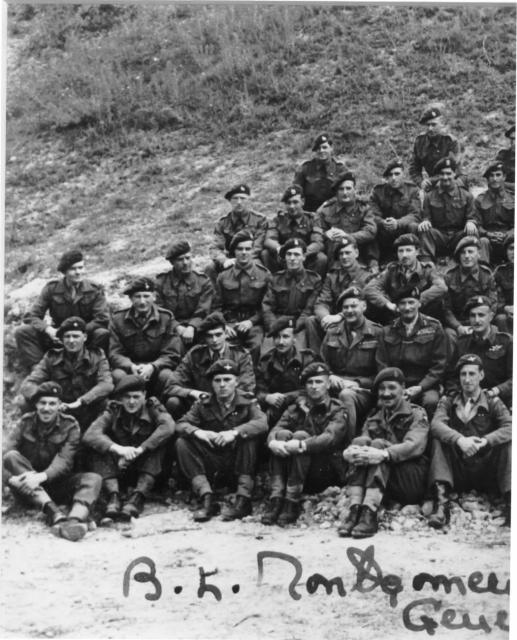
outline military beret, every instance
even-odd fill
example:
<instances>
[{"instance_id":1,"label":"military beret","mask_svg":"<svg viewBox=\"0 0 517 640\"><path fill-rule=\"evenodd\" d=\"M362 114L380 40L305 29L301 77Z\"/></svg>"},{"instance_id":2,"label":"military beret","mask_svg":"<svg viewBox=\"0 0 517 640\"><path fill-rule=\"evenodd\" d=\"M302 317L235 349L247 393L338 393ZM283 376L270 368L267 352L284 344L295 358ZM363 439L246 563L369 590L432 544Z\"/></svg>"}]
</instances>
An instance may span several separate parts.
<instances>
[{"instance_id":1,"label":"military beret","mask_svg":"<svg viewBox=\"0 0 517 640\"><path fill-rule=\"evenodd\" d=\"M210 330L215 329L219 327L226 327L226 322L224 316L221 312L216 311L206 316L199 326L199 333L204 333Z\"/></svg>"},{"instance_id":2,"label":"military beret","mask_svg":"<svg viewBox=\"0 0 517 640\"><path fill-rule=\"evenodd\" d=\"M345 181L352 181L355 186L356 182L356 177L352 172L348 171L340 174L331 185L330 190L332 194L335 194L339 186Z\"/></svg>"},{"instance_id":3,"label":"military beret","mask_svg":"<svg viewBox=\"0 0 517 640\"><path fill-rule=\"evenodd\" d=\"M354 286L350 286L343 291L338 297L336 305L338 309L342 305L343 301L349 298L356 298L360 300L364 300L365 298L363 290L361 288Z\"/></svg>"},{"instance_id":4,"label":"military beret","mask_svg":"<svg viewBox=\"0 0 517 640\"><path fill-rule=\"evenodd\" d=\"M390 172L395 168L399 168L404 169L404 165L402 160L400 159L394 159L387 165L383 173L383 177L388 177Z\"/></svg>"},{"instance_id":5,"label":"military beret","mask_svg":"<svg viewBox=\"0 0 517 640\"><path fill-rule=\"evenodd\" d=\"M211 379L217 375L230 375L239 376L239 370L237 364L233 361L229 359L218 359L208 368L206 376Z\"/></svg>"},{"instance_id":6,"label":"military beret","mask_svg":"<svg viewBox=\"0 0 517 640\"><path fill-rule=\"evenodd\" d=\"M58 338L61 338L65 332L70 331L81 331L86 333L86 322L81 318L77 316L72 316L65 319L57 330L56 334Z\"/></svg>"},{"instance_id":7,"label":"military beret","mask_svg":"<svg viewBox=\"0 0 517 640\"><path fill-rule=\"evenodd\" d=\"M229 255L233 257L235 249L239 243L244 242L254 241L254 237L252 233L247 230L243 229L235 233L230 242L229 247Z\"/></svg>"},{"instance_id":8,"label":"military beret","mask_svg":"<svg viewBox=\"0 0 517 640\"><path fill-rule=\"evenodd\" d=\"M39 399L43 397L55 397L61 400L62 398L62 387L58 383L50 381L46 381L39 385L36 391L31 398L31 403L36 404Z\"/></svg>"},{"instance_id":9,"label":"military beret","mask_svg":"<svg viewBox=\"0 0 517 640\"><path fill-rule=\"evenodd\" d=\"M457 166L454 159L449 157L445 157L437 161L434 167L433 172L435 175L441 172L443 169L448 168L455 171Z\"/></svg>"},{"instance_id":10,"label":"military beret","mask_svg":"<svg viewBox=\"0 0 517 640\"><path fill-rule=\"evenodd\" d=\"M491 303L490 299L486 296L478 295L480 296L473 296L468 299L464 307L464 313L467 314L474 308L481 306L487 306L491 309Z\"/></svg>"},{"instance_id":11,"label":"military beret","mask_svg":"<svg viewBox=\"0 0 517 640\"><path fill-rule=\"evenodd\" d=\"M322 144L327 143L332 146L332 141L330 137L329 137L327 133L322 133L315 138L313 142L312 151L317 151Z\"/></svg>"},{"instance_id":12,"label":"military beret","mask_svg":"<svg viewBox=\"0 0 517 640\"><path fill-rule=\"evenodd\" d=\"M438 117L442 115L440 110L438 108L434 107L434 108L427 109L423 114L420 119L420 124L424 124L428 122L430 120Z\"/></svg>"},{"instance_id":13,"label":"military beret","mask_svg":"<svg viewBox=\"0 0 517 640\"><path fill-rule=\"evenodd\" d=\"M334 250L334 260L338 260L340 255L341 249L351 246L357 248L357 242L353 236L348 235L344 235L339 241Z\"/></svg>"},{"instance_id":14,"label":"military beret","mask_svg":"<svg viewBox=\"0 0 517 640\"><path fill-rule=\"evenodd\" d=\"M117 396L127 392L136 391L144 391L146 385L144 379L136 375L132 374L128 374L119 380L115 386L114 393Z\"/></svg>"},{"instance_id":15,"label":"military beret","mask_svg":"<svg viewBox=\"0 0 517 640\"><path fill-rule=\"evenodd\" d=\"M503 246L506 250L510 244L514 244L514 231L513 229L509 231L508 231L503 242Z\"/></svg>"},{"instance_id":16,"label":"military beret","mask_svg":"<svg viewBox=\"0 0 517 640\"><path fill-rule=\"evenodd\" d=\"M411 233L407 233L401 235L395 239L392 246L396 249L402 246L413 246L418 249L420 246L420 242L418 238L415 234Z\"/></svg>"},{"instance_id":17,"label":"military beret","mask_svg":"<svg viewBox=\"0 0 517 640\"><path fill-rule=\"evenodd\" d=\"M380 384L385 381L393 381L397 382L402 385L405 385L405 378L404 374L400 368L394 367L387 367L379 372L375 378L373 384L373 389L375 393L377 391Z\"/></svg>"},{"instance_id":18,"label":"military beret","mask_svg":"<svg viewBox=\"0 0 517 640\"><path fill-rule=\"evenodd\" d=\"M457 257L465 247L472 246L480 248L480 244L479 239L475 236L465 236L459 240L455 248L453 253L454 257Z\"/></svg>"},{"instance_id":19,"label":"military beret","mask_svg":"<svg viewBox=\"0 0 517 640\"><path fill-rule=\"evenodd\" d=\"M325 363L319 362L313 362L305 367L302 372L300 376L300 383L304 384L312 377L316 376L325 375L329 376L331 373L329 367Z\"/></svg>"},{"instance_id":20,"label":"military beret","mask_svg":"<svg viewBox=\"0 0 517 640\"><path fill-rule=\"evenodd\" d=\"M458 374L462 367L468 364L473 365L477 365L480 369L484 369L482 359L478 355L472 354L464 354L457 361L455 369Z\"/></svg>"},{"instance_id":21,"label":"military beret","mask_svg":"<svg viewBox=\"0 0 517 640\"><path fill-rule=\"evenodd\" d=\"M79 262L83 261L83 254L79 249L75 249L65 252L61 257L57 268L61 273L65 273L69 269L75 264Z\"/></svg>"},{"instance_id":22,"label":"military beret","mask_svg":"<svg viewBox=\"0 0 517 640\"><path fill-rule=\"evenodd\" d=\"M272 325L270 330L267 335L267 337L276 337L282 330L290 328L296 331L296 325L293 319L288 317L282 317L275 321Z\"/></svg>"},{"instance_id":23,"label":"military beret","mask_svg":"<svg viewBox=\"0 0 517 640\"><path fill-rule=\"evenodd\" d=\"M156 287L153 279L148 277L136 277L123 291L124 294L131 296L138 292L154 292Z\"/></svg>"},{"instance_id":24,"label":"military beret","mask_svg":"<svg viewBox=\"0 0 517 640\"><path fill-rule=\"evenodd\" d=\"M511 126L510 127L510 128L506 130L505 135L505 137L511 138L512 134L515 135L515 124Z\"/></svg>"},{"instance_id":25,"label":"military beret","mask_svg":"<svg viewBox=\"0 0 517 640\"><path fill-rule=\"evenodd\" d=\"M166 259L171 262L172 262L179 257L190 252L191 250L191 246L189 242L184 240L175 242L171 245L166 255Z\"/></svg>"},{"instance_id":26,"label":"military beret","mask_svg":"<svg viewBox=\"0 0 517 640\"><path fill-rule=\"evenodd\" d=\"M281 248L279 252L280 258L284 258L287 251L294 248L301 248L304 254L306 253L307 249L307 245L302 239L298 238L289 238L284 244Z\"/></svg>"},{"instance_id":27,"label":"military beret","mask_svg":"<svg viewBox=\"0 0 517 640\"><path fill-rule=\"evenodd\" d=\"M242 195L243 194L250 196L251 192L249 186L246 184L240 184L235 186L231 189L224 195L225 199L230 200L234 195L238 194Z\"/></svg>"},{"instance_id":28,"label":"military beret","mask_svg":"<svg viewBox=\"0 0 517 640\"><path fill-rule=\"evenodd\" d=\"M288 187L284 193L282 197L281 202L286 203L293 197L299 195L303 196L303 192L302 188L298 185L293 185L289 187Z\"/></svg>"},{"instance_id":29,"label":"military beret","mask_svg":"<svg viewBox=\"0 0 517 640\"><path fill-rule=\"evenodd\" d=\"M497 171L502 171L504 175L506 172L503 162L494 162L489 165L482 176L488 180L490 173Z\"/></svg>"},{"instance_id":30,"label":"military beret","mask_svg":"<svg viewBox=\"0 0 517 640\"><path fill-rule=\"evenodd\" d=\"M397 303L404 299L409 298L420 299L421 294L419 288L413 284L409 284L392 291L391 298L394 303Z\"/></svg>"}]
</instances>

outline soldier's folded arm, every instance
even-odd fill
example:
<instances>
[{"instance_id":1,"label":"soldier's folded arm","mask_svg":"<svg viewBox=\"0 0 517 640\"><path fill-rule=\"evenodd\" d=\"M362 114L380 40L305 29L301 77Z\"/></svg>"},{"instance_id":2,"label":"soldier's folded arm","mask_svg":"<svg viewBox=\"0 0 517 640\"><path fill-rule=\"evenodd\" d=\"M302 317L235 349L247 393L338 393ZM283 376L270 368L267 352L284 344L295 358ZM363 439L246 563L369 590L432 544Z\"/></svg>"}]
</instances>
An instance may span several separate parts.
<instances>
[{"instance_id":1,"label":"soldier's folded arm","mask_svg":"<svg viewBox=\"0 0 517 640\"><path fill-rule=\"evenodd\" d=\"M431 423L430 433L432 437L436 438L441 442L448 444L455 444L462 436L458 431L450 427L449 424L450 420L449 415L452 405L452 398L449 396L444 396L439 401Z\"/></svg>"},{"instance_id":2,"label":"soldier's folded arm","mask_svg":"<svg viewBox=\"0 0 517 640\"><path fill-rule=\"evenodd\" d=\"M109 431L113 424L115 418L113 406L109 405L107 409L99 416L94 420L83 435L83 443L100 453L107 453L113 444L117 444L108 434Z\"/></svg>"},{"instance_id":3,"label":"soldier's folded arm","mask_svg":"<svg viewBox=\"0 0 517 640\"><path fill-rule=\"evenodd\" d=\"M491 398L489 402L491 406L493 419L497 428L484 436L489 446L493 447L502 444L512 441L512 419L509 411L502 401L498 398Z\"/></svg>"},{"instance_id":4,"label":"soldier's folded arm","mask_svg":"<svg viewBox=\"0 0 517 640\"><path fill-rule=\"evenodd\" d=\"M2 440L2 455L5 455L9 451L18 450L22 442L22 438L23 430L22 425L19 421L12 430L8 433L4 433Z\"/></svg>"},{"instance_id":5,"label":"soldier's folded arm","mask_svg":"<svg viewBox=\"0 0 517 640\"><path fill-rule=\"evenodd\" d=\"M422 390L422 391L426 391L441 383L443 383L445 375L447 363L447 340L444 332L442 328L438 326L433 339L432 364L423 379L418 383Z\"/></svg>"},{"instance_id":6,"label":"soldier's folded arm","mask_svg":"<svg viewBox=\"0 0 517 640\"><path fill-rule=\"evenodd\" d=\"M386 289L389 276L388 268L370 280L364 287L364 294L367 301L374 306L382 308L388 305L391 301L386 294Z\"/></svg>"},{"instance_id":7,"label":"soldier's folded arm","mask_svg":"<svg viewBox=\"0 0 517 640\"><path fill-rule=\"evenodd\" d=\"M191 365L191 357L189 353L187 353L176 368L172 373L166 389L166 394L183 398L187 398L193 389L191 386L193 381L190 373Z\"/></svg>"},{"instance_id":8,"label":"soldier's folded arm","mask_svg":"<svg viewBox=\"0 0 517 640\"><path fill-rule=\"evenodd\" d=\"M390 445L387 449L391 461L396 463L404 461L423 454L425 450L429 433L429 423L424 409L412 404L413 414L412 424L400 443Z\"/></svg>"},{"instance_id":9,"label":"soldier's folded arm","mask_svg":"<svg viewBox=\"0 0 517 640\"><path fill-rule=\"evenodd\" d=\"M332 412L330 419L323 432L317 435L311 436L304 441L306 448L307 454L314 454L331 450L344 443L348 427L348 418L344 409L340 407Z\"/></svg>"},{"instance_id":10,"label":"soldier's folded arm","mask_svg":"<svg viewBox=\"0 0 517 640\"><path fill-rule=\"evenodd\" d=\"M409 200L409 210L407 214L398 219L398 224L400 228L408 229L410 225L420 223L422 219L422 207L418 190L414 187L410 189Z\"/></svg>"},{"instance_id":11,"label":"soldier's folded arm","mask_svg":"<svg viewBox=\"0 0 517 640\"><path fill-rule=\"evenodd\" d=\"M153 451L162 445L171 438L175 431L175 423L173 419L160 402L155 398L151 398L148 402L149 411L155 422L156 427L152 434L144 441L139 446L145 451Z\"/></svg>"},{"instance_id":12,"label":"soldier's folded arm","mask_svg":"<svg viewBox=\"0 0 517 640\"><path fill-rule=\"evenodd\" d=\"M20 388L20 392L28 402L32 397L36 392L40 384L51 379L51 370L47 353L35 366L27 377L22 382Z\"/></svg>"},{"instance_id":13,"label":"soldier's folded arm","mask_svg":"<svg viewBox=\"0 0 517 640\"><path fill-rule=\"evenodd\" d=\"M254 400L250 403L249 408L248 421L232 428L238 433L240 437L247 438L258 436L267 432L268 427L266 414L262 411L257 401Z\"/></svg>"},{"instance_id":14,"label":"soldier's folded arm","mask_svg":"<svg viewBox=\"0 0 517 640\"><path fill-rule=\"evenodd\" d=\"M117 369L130 370L132 365L134 364L130 358L125 354L125 350L112 319L109 326L110 337L109 335L109 361L112 369Z\"/></svg>"},{"instance_id":15,"label":"soldier's folded arm","mask_svg":"<svg viewBox=\"0 0 517 640\"><path fill-rule=\"evenodd\" d=\"M32 305L29 311L24 314L23 319L23 323L30 324L35 328L41 331L45 331L47 324L44 319L46 312L50 307L52 298L50 292L50 283L46 283L39 295Z\"/></svg>"},{"instance_id":16,"label":"soldier's folded arm","mask_svg":"<svg viewBox=\"0 0 517 640\"><path fill-rule=\"evenodd\" d=\"M425 268L429 278L431 285L422 291L420 301L422 306L423 306L435 300L443 298L447 291L447 286L443 277L439 273L434 265L428 263Z\"/></svg>"},{"instance_id":17,"label":"soldier's folded arm","mask_svg":"<svg viewBox=\"0 0 517 640\"><path fill-rule=\"evenodd\" d=\"M202 422L201 403L200 401L196 401L189 410L176 424L176 432L178 436L191 438L198 429L202 428Z\"/></svg>"},{"instance_id":18,"label":"soldier's folded arm","mask_svg":"<svg viewBox=\"0 0 517 640\"><path fill-rule=\"evenodd\" d=\"M164 336L163 343L161 348L159 357L150 363L158 371L168 368L169 369L175 369L180 359L180 356L175 347L174 343L175 333L172 326L172 319L169 319L167 326L167 330Z\"/></svg>"},{"instance_id":19,"label":"soldier's folded arm","mask_svg":"<svg viewBox=\"0 0 517 640\"><path fill-rule=\"evenodd\" d=\"M69 425L67 437L61 448L54 457L47 468L43 470L47 477L48 481L52 481L60 477L68 474L73 470L74 458L79 447L80 439L80 427L74 419L74 423Z\"/></svg>"},{"instance_id":20,"label":"soldier's folded arm","mask_svg":"<svg viewBox=\"0 0 517 640\"><path fill-rule=\"evenodd\" d=\"M82 404L88 405L100 400L108 397L114 389L114 385L108 361L104 354L101 353L96 373L96 383L94 386L81 396Z\"/></svg>"},{"instance_id":21,"label":"soldier's folded arm","mask_svg":"<svg viewBox=\"0 0 517 640\"><path fill-rule=\"evenodd\" d=\"M109 321L109 310L107 300L105 295L104 288L100 285L94 285L97 289L95 297L93 301L92 310L92 320L86 323L86 329L89 334L94 330L100 328L107 328Z\"/></svg>"},{"instance_id":22,"label":"soldier's folded arm","mask_svg":"<svg viewBox=\"0 0 517 640\"><path fill-rule=\"evenodd\" d=\"M360 244L373 241L375 239L377 232L377 226L374 219L373 214L368 210L364 217L363 222L362 228L359 230L350 234L350 235L354 237L357 243Z\"/></svg>"}]
</instances>

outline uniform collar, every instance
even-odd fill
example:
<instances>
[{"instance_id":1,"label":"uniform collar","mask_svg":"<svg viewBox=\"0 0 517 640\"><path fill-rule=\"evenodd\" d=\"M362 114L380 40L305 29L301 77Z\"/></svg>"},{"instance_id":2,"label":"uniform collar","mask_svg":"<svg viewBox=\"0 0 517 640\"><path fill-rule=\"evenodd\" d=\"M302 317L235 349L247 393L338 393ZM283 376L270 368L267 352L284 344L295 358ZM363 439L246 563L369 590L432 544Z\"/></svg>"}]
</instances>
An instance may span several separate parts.
<instances>
[{"instance_id":1,"label":"uniform collar","mask_svg":"<svg viewBox=\"0 0 517 640\"><path fill-rule=\"evenodd\" d=\"M58 349L54 349L51 351L57 355L55 362L58 363L72 361L72 358L68 357L67 353L63 347ZM90 363L91 359L91 352L85 347L83 347L83 352L81 357L77 358L77 361L85 362Z\"/></svg>"},{"instance_id":2,"label":"uniform collar","mask_svg":"<svg viewBox=\"0 0 517 640\"><path fill-rule=\"evenodd\" d=\"M447 190L443 188L441 182L439 181L437 185L437 189L440 194L444 193L452 197L458 195L459 191L459 187L457 183L455 182L454 182L452 187L449 191L447 188Z\"/></svg>"},{"instance_id":3,"label":"uniform collar","mask_svg":"<svg viewBox=\"0 0 517 640\"><path fill-rule=\"evenodd\" d=\"M154 303L151 307L150 313L146 320L146 324L152 321L159 321L159 316L158 307ZM127 311L125 315L125 319L130 319L134 322L136 321L136 317L133 305Z\"/></svg>"},{"instance_id":4,"label":"uniform collar","mask_svg":"<svg viewBox=\"0 0 517 640\"><path fill-rule=\"evenodd\" d=\"M386 420L389 422L393 421L397 416L403 416L412 415L412 409L410 403L406 400L403 397L399 404L392 413L388 416L386 416L385 410L382 406L377 410L373 417L380 421Z\"/></svg>"},{"instance_id":5,"label":"uniform collar","mask_svg":"<svg viewBox=\"0 0 517 640\"><path fill-rule=\"evenodd\" d=\"M180 274L176 273L173 266L173 268L170 273L171 273L171 279L174 284L178 284L177 283L189 281L192 277L192 270L187 274Z\"/></svg>"},{"instance_id":6,"label":"uniform collar","mask_svg":"<svg viewBox=\"0 0 517 640\"><path fill-rule=\"evenodd\" d=\"M482 388L478 397L474 404L475 407L484 407L488 412L489 408L488 399L485 392ZM458 406L465 407L465 402L464 397L461 391L454 396L452 400L452 404L457 407Z\"/></svg>"},{"instance_id":7,"label":"uniform collar","mask_svg":"<svg viewBox=\"0 0 517 640\"><path fill-rule=\"evenodd\" d=\"M150 415L146 401L142 407L139 413L131 414L125 411L122 404L120 404L120 410L122 415L127 418L131 420L132 419L142 420L151 423L152 419Z\"/></svg>"},{"instance_id":8,"label":"uniform collar","mask_svg":"<svg viewBox=\"0 0 517 640\"><path fill-rule=\"evenodd\" d=\"M479 270L479 265L475 266L473 269L465 270L460 264L459 267L460 279L462 282L464 281L470 277L472 277L477 280L479 278L480 268Z\"/></svg>"},{"instance_id":9,"label":"uniform collar","mask_svg":"<svg viewBox=\"0 0 517 640\"><path fill-rule=\"evenodd\" d=\"M305 269L303 266L300 270L296 271L291 271L287 269L286 268L285 274L286 272L286 278L289 280L293 280L300 281L305 275Z\"/></svg>"}]
</instances>

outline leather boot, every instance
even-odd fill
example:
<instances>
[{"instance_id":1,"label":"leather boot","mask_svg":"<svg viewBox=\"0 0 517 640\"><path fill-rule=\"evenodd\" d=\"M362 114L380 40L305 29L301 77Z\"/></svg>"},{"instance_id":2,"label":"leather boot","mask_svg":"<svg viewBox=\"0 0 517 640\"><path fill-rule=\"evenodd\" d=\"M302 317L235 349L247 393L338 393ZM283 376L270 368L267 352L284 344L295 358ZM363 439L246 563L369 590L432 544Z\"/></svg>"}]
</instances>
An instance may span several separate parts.
<instances>
[{"instance_id":1,"label":"leather boot","mask_svg":"<svg viewBox=\"0 0 517 640\"><path fill-rule=\"evenodd\" d=\"M71 518L60 524L59 528L60 536L70 541L77 541L83 538L88 531L88 527L87 523L74 518Z\"/></svg>"},{"instance_id":2,"label":"leather boot","mask_svg":"<svg viewBox=\"0 0 517 640\"><path fill-rule=\"evenodd\" d=\"M43 508L43 513L45 514L47 523L49 526L53 527L66 520L66 516L53 501L50 501L45 504Z\"/></svg>"},{"instance_id":3,"label":"leather boot","mask_svg":"<svg viewBox=\"0 0 517 640\"><path fill-rule=\"evenodd\" d=\"M125 521L129 521L132 517L137 519L142 512L144 507L145 499L144 495L138 491L134 491L130 496L126 503L123 506L120 512L120 519Z\"/></svg>"},{"instance_id":4,"label":"leather boot","mask_svg":"<svg viewBox=\"0 0 517 640\"><path fill-rule=\"evenodd\" d=\"M300 514L300 506L299 502L294 501L286 499L284 503L283 509L278 518L277 522L279 526L283 526L294 523L296 522Z\"/></svg>"},{"instance_id":5,"label":"leather boot","mask_svg":"<svg viewBox=\"0 0 517 640\"><path fill-rule=\"evenodd\" d=\"M120 496L118 492L114 492L109 495L109 497L105 512L105 517L115 520L119 518L121 510L121 503Z\"/></svg>"},{"instance_id":6,"label":"leather boot","mask_svg":"<svg viewBox=\"0 0 517 640\"><path fill-rule=\"evenodd\" d=\"M368 506L363 504L361 507L357 523L351 531L352 538L363 538L373 536L378 530L377 512L373 510Z\"/></svg>"},{"instance_id":7,"label":"leather boot","mask_svg":"<svg viewBox=\"0 0 517 640\"><path fill-rule=\"evenodd\" d=\"M436 529L441 529L449 523L450 517L450 504L448 498L448 486L444 483L440 482L436 482L433 487L434 495L434 505L433 510L429 516L428 521L428 525Z\"/></svg>"},{"instance_id":8,"label":"leather boot","mask_svg":"<svg viewBox=\"0 0 517 640\"><path fill-rule=\"evenodd\" d=\"M222 517L223 521L231 521L237 519L241 519L251 514L252 512L252 508L251 499L245 496L237 495L234 505L227 505L223 512Z\"/></svg>"},{"instance_id":9,"label":"leather boot","mask_svg":"<svg viewBox=\"0 0 517 640\"><path fill-rule=\"evenodd\" d=\"M214 516L218 514L220 509L219 504L215 501L212 493L206 493L202 498L202 504L201 508L195 511L193 515L194 521L199 522L204 522L210 520Z\"/></svg>"},{"instance_id":10,"label":"leather boot","mask_svg":"<svg viewBox=\"0 0 517 640\"><path fill-rule=\"evenodd\" d=\"M276 497L271 499L268 506L261 519L261 523L265 525L272 525L277 521L280 514L282 510L283 504L283 498L279 497Z\"/></svg>"},{"instance_id":11,"label":"leather boot","mask_svg":"<svg viewBox=\"0 0 517 640\"><path fill-rule=\"evenodd\" d=\"M346 537L351 535L351 532L357 523L360 514L360 510L361 504L356 503L351 506L347 515L339 525L337 530L339 537Z\"/></svg>"}]
</instances>

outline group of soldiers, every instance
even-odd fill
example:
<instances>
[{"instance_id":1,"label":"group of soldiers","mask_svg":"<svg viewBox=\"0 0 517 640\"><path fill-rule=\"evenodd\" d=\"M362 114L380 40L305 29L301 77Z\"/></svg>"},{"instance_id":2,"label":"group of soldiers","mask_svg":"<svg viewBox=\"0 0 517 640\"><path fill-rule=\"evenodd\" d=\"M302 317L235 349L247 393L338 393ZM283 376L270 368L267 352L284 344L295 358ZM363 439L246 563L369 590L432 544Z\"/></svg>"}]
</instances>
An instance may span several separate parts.
<instances>
[{"instance_id":1,"label":"group of soldiers","mask_svg":"<svg viewBox=\"0 0 517 640\"><path fill-rule=\"evenodd\" d=\"M283 209L269 218L250 208L250 186L240 183L224 194L232 209L216 223L210 258L203 271L197 270L189 241L176 240L165 255L173 268L154 277L135 277L124 290L130 306L110 312L103 288L86 277L84 255L76 248L64 253L57 267L64 277L49 281L15 332L19 357L27 371L16 400L24 415L4 436L3 480L20 502L41 507L54 533L72 541L84 537L95 505L101 503L104 519L125 520L140 516L150 491L166 484L172 472L188 483L199 501L193 520L204 522L220 513L225 521L250 516L257 468L268 464L270 495L261 523L286 525L297 521L303 491L320 491L331 485L347 486L351 507L338 526L339 535L360 538L375 534L381 501L412 505L431 495L435 503L428 524L441 529L449 523L450 493L474 488L502 494L510 517L514 224L514 125L506 132L512 147L501 151L483 172L488 188L474 198L462 167L457 140L446 131L439 108L427 109L420 122L427 128L415 141L407 178L403 160L392 160L367 200L356 193L356 176L334 158L331 137L322 133L313 142L314 157L301 165L282 197ZM215 499L217 483L236 486L235 500L222 505ZM59 504L72 504L67 514Z\"/></svg>"}]
</instances>

